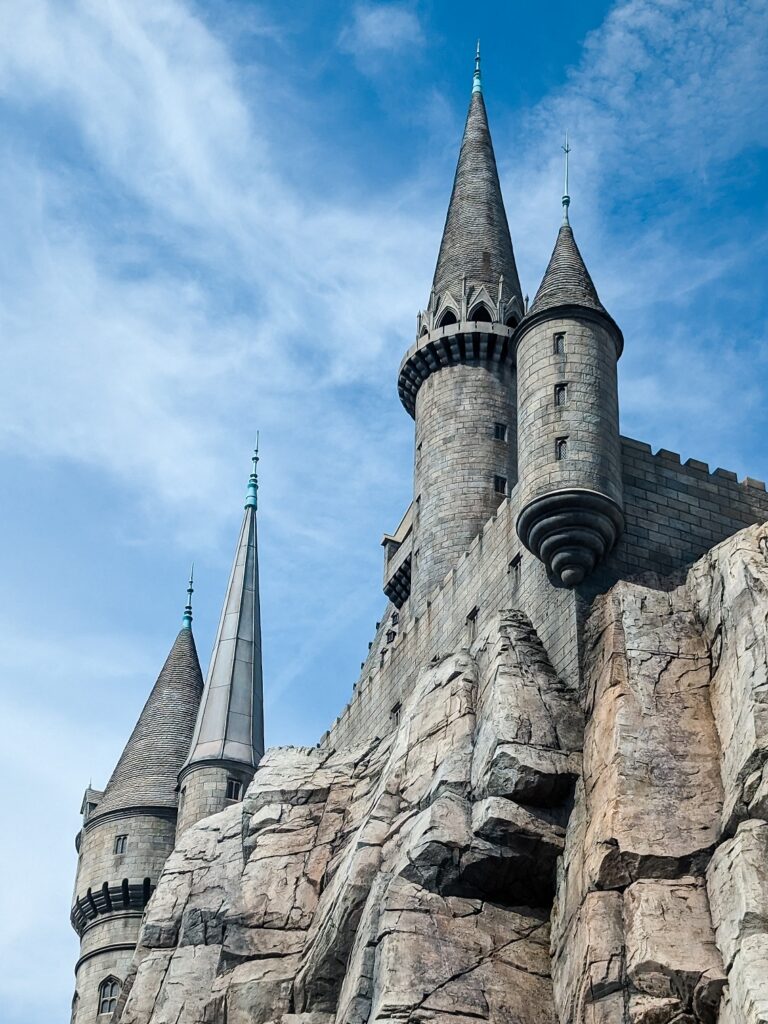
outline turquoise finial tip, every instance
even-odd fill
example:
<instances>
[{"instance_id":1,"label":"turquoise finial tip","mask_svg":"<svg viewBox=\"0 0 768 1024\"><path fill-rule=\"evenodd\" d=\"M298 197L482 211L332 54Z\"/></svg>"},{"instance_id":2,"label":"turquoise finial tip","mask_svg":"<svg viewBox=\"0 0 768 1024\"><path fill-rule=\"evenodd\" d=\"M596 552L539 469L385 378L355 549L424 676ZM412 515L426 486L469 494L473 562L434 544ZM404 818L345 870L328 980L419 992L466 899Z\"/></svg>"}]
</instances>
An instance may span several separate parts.
<instances>
[{"instance_id":1,"label":"turquoise finial tip","mask_svg":"<svg viewBox=\"0 0 768 1024\"><path fill-rule=\"evenodd\" d=\"M194 571L194 564L193 562L191 569L189 582L187 590L187 603L184 610L182 624L182 628L190 629L192 624L192 595L194 591L193 583Z\"/></svg>"},{"instance_id":2,"label":"turquoise finial tip","mask_svg":"<svg viewBox=\"0 0 768 1024\"><path fill-rule=\"evenodd\" d=\"M482 86L480 66L481 57L480 56L480 40L478 39L477 44L475 62L475 67L473 77L472 93L482 93Z\"/></svg>"},{"instance_id":3,"label":"turquoise finial tip","mask_svg":"<svg viewBox=\"0 0 768 1024\"><path fill-rule=\"evenodd\" d=\"M259 436L257 431L257 439L252 460L253 465L248 484L245 505L246 509L251 507L257 509L257 496L258 486L257 467L259 459Z\"/></svg>"}]
</instances>

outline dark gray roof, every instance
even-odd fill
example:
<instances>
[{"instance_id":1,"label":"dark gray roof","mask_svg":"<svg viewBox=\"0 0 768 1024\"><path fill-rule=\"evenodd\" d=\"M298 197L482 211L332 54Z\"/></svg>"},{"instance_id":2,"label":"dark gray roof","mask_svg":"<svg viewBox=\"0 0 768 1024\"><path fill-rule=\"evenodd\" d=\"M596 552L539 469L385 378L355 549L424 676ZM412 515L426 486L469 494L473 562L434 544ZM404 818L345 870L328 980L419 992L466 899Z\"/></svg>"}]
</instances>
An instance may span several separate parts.
<instances>
[{"instance_id":1,"label":"dark gray roof","mask_svg":"<svg viewBox=\"0 0 768 1024\"><path fill-rule=\"evenodd\" d=\"M540 286L528 311L529 316L547 309L564 305L577 305L606 313L605 309L599 299L593 282L576 243L570 224L563 224L560 229L552 255Z\"/></svg>"},{"instance_id":2,"label":"dark gray roof","mask_svg":"<svg viewBox=\"0 0 768 1024\"><path fill-rule=\"evenodd\" d=\"M203 679L191 628L182 628L177 637L126 746L109 781L94 816L107 812L136 806L173 807L177 805L176 787L178 774L188 754L203 689Z\"/></svg>"},{"instance_id":3,"label":"dark gray roof","mask_svg":"<svg viewBox=\"0 0 768 1024\"><path fill-rule=\"evenodd\" d=\"M256 503L246 506L243 522L217 634L194 735L185 768L195 763L221 760L239 762L250 767L256 766L264 751L263 728L263 692Z\"/></svg>"},{"instance_id":4,"label":"dark gray roof","mask_svg":"<svg viewBox=\"0 0 768 1024\"><path fill-rule=\"evenodd\" d=\"M458 299L461 293L462 276L466 276L467 284L486 285L495 298L500 275L504 275L504 298L517 297L522 310L522 300L508 223L503 203L491 137L482 93L476 90L472 95L432 287L438 295L450 289Z\"/></svg>"}]
</instances>

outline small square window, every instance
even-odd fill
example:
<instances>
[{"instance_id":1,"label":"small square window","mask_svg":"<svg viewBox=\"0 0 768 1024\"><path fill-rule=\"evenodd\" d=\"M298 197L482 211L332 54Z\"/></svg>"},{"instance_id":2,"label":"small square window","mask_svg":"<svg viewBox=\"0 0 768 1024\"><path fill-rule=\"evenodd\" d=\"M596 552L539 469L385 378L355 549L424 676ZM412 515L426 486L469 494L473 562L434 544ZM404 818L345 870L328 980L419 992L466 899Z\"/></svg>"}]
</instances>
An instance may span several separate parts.
<instances>
[{"instance_id":1,"label":"small square window","mask_svg":"<svg viewBox=\"0 0 768 1024\"><path fill-rule=\"evenodd\" d=\"M391 629L386 632L386 644L392 644L396 638L396 630Z\"/></svg>"},{"instance_id":2,"label":"small square window","mask_svg":"<svg viewBox=\"0 0 768 1024\"><path fill-rule=\"evenodd\" d=\"M567 437L558 437L555 442L555 457L558 462L567 458L567 444L568 440Z\"/></svg>"},{"instance_id":3,"label":"small square window","mask_svg":"<svg viewBox=\"0 0 768 1024\"><path fill-rule=\"evenodd\" d=\"M565 355L565 332L554 333L553 344L553 350L556 355Z\"/></svg>"},{"instance_id":4,"label":"small square window","mask_svg":"<svg viewBox=\"0 0 768 1024\"><path fill-rule=\"evenodd\" d=\"M127 843L128 835L119 835L115 837L114 848L114 854L124 854L127 850Z\"/></svg>"},{"instance_id":5,"label":"small square window","mask_svg":"<svg viewBox=\"0 0 768 1024\"><path fill-rule=\"evenodd\" d=\"M507 424L500 422L496 422L494 425L494 439L506 442L508 437L508 429Z\"/></svg>"},{"instance_id":6,"label":"small square window","mask_svg":"<svg viewBox=\"0 0 768 1024\"><path fill-rule=\"evenodd\" d=\"M494 475L494 491L498 494L506 495L507 491L507 480L504 476Z\"/></svg>"},{"instance_id":7,"label":"small square window","mask_svg":"<svg viewBox=\"0 0 768 1024\"><path fill-rule=\"evenodd\" d=\"M397 702L391 709L390 713L390 717L394 725L398 726L400 722L401 712L401 702Z\"/></svg>"},{"instance_id":8,"label":"small square window","mask_svg":"<svg viewBox=\"0 0 768 1024\"><path fill-rule=\"evenodd\" d=\"M563 406L567 403L568 397L568 384L562 383L555 386L554 393L555 406Z\"/></svg>"},{"instance_id":9,"label":"small square window","mask_svg":"<svg viewBox=\"0 0 768 1024\"><path fill-rule=\"evenodd\" d=\"M398 611L394 611L391 616L391 622L393 626L398 624L399 622L399 613Z\"/></svg>"},{"instance_id":10,"label":"small square window","mask_svg":"<svg viewBox=\"0 0 768 1024\"><path fill-rule=\"evenodd\" d=\"M226 799L236 801L241 798L242 790L242 785L241 781L231 777L227 778L226 795Z\"/></svg>"}]
</instances>

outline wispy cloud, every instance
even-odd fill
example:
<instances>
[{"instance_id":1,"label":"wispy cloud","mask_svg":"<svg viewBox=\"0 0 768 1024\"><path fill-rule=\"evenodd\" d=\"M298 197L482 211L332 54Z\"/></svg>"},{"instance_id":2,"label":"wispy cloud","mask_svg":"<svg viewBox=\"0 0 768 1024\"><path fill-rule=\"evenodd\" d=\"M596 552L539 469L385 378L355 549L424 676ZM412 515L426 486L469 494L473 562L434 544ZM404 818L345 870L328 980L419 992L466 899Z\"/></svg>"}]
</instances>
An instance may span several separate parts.
<instances>
[{"instance_id":1,"label":"wispy cloud","mask_svg":"<svg viewBox=\"0 0 768 1024\"><path fill-rule=\"evenodd\" d=\"M351 11L349 23L344 26L339 37L340 48L362 62L373 57L399 52L410 46L414 48L423 41L423 33L418 16L410 5L399 3L365 3L355 5Z\"/></svg>"}]
</instances>

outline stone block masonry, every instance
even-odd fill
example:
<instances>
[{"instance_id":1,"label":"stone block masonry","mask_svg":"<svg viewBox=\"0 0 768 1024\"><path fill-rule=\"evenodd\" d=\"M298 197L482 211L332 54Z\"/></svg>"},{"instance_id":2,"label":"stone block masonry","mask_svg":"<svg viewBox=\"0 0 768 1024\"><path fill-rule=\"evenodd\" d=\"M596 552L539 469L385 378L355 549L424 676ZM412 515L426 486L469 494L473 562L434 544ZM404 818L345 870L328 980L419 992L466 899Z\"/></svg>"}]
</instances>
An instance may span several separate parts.
<instances>
[{"instance_id":1,"label":"stone block masonry","mask_svg":"<svg viewBox=\"0 0 768 1024\"><path fill-rule=\"evenodd\" d=\"M519 488L514 489L426 599L423 615L411 615L408 601L399 612L390 604L381 622L348 704L321 740L322 746L341 747L385 735L395 727L399 712L419 670L448 651L466 647L494 612L503 607L523 608L533 624L557 673L575 689L579 684L581 625L596 595L606 591L619 580L639 577L678 580L692 563L713 546L748 525L768 521L768 495L762 482L748 478L740 483L735 474L721 469L710 472L706 463L691 459L682 465L679 455L663 449L654 454L648 444L622 437L622 475L626 524L623 536L605 564L574 591L552 584L542 564L521 546L514 527L519 508Z\"/></svg>"}]
</instances>

